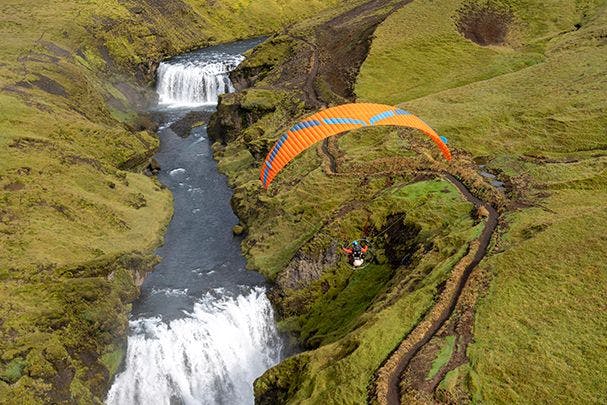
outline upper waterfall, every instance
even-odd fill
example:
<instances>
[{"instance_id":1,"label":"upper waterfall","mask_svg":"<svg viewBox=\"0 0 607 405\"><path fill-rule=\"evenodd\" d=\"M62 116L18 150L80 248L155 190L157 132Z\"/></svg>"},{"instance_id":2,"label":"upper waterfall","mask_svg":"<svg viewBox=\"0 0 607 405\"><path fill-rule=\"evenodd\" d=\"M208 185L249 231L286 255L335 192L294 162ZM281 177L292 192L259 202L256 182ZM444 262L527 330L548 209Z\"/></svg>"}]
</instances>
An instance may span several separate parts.
<instances>
[{"instance_id":1,"label":"upper waterfall","mask_svg":"<svg viewBox=\"0 0 607 405\"><path fill-rule=\"evenodd\" d=\"M158 68L157 81L157 91L159 99L159 104L168 107L193 107L217 104L218 95L235 91L229 78L229 72L234 69L245 58L241 55L227 55L219 53L213 57L203 60L173 60L169 62L162 62Z\"/></svg>"}]
</instances>

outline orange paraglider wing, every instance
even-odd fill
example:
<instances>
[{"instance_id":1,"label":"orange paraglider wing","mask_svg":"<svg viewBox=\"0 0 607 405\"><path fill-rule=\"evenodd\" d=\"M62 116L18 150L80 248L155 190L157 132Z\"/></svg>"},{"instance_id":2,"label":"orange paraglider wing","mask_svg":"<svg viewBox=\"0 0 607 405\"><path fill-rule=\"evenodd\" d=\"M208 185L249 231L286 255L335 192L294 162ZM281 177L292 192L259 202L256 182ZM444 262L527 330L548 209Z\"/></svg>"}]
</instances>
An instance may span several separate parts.
<instances>
[{"instance_id":1,"label":"orange paraglider wing","mask_svg":"<svg viewBox=\"0 0 607 405\"><path fill-rule=\"evenodd\" d=\"M429 126L418 117L400 108L387 105L366 103L354 104L346 104L322 110L305 118L287 131L274 145L266 157L260 175L263 186L267 189L280 170L294 158L304 150L325 138L347 131L367 126L401 126L419 129L432 139L447 160L451 160L451 152L441 137Z\"/></svg>"}]
</instances>

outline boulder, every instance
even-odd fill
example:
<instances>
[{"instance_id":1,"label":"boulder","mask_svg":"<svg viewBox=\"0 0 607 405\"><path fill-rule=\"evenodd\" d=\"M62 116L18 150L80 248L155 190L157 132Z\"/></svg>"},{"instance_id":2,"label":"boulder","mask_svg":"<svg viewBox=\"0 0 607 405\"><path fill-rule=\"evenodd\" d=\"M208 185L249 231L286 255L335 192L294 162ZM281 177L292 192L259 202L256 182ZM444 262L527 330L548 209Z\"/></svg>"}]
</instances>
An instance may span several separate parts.
<instances>
[{"instance_id":1,"label":"boulder","mask_svg":"<svg viewBox=\"0 0 607 405\"><path fill-rule=\"evenodd\" d=\"M160 172L161 168L160 164L159 163L155 158L151 158L149 161L148 165L146 168L146 174L151 175L156 175Z\"/></svg>"},{"instance_id":2,"label":"boulder","mask_svg":"<svg viewBox=\"0 0 607 405\"><path fill-rule=\"evenodd\" d=\"M240 236L244 234L246 230L245 226L241 225L242 224L238 224L233 226L232 231L235 236Z\"/></svg>"}]
</instances>

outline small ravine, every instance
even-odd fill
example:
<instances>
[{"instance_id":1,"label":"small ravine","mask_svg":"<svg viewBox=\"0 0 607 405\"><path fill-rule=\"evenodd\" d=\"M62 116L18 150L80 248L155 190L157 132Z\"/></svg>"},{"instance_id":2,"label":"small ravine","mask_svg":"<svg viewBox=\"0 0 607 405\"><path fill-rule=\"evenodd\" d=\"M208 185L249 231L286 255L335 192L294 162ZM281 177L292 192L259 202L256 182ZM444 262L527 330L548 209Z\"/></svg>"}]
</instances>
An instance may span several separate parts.
<instances>
[{"instance_id":1,"label":"small ravine","mask_svg":"<svg viewBox=\"0 0 607 405\"><path fill-rule=\"evenodd\" d=\"M132 311L125 364L115 379L106 399L107 404L245 404L254 402L252 385L255 379L281 359L283 344L275 326L273 310L265 294L265 281L259 274L245 270L245 261L240 251L240 240L232 235L231 229L238 221L230 206L231 191L224 176L217 171L204 126L195 127L187 138L181 138L170 130L169 125L191 111L213 111L218 95L233 90L227 73L243 60L242 53L260 41L252 40L205 49L177 57L159 65L157 85L159 100L157 111L163 117L159 133L161 145L156 157L162 168L158 179L172 191L174 198L174 216L166 232L164 245L156 251L163 259L143 284L140 297Z\"/></svg>"}]
</instances>

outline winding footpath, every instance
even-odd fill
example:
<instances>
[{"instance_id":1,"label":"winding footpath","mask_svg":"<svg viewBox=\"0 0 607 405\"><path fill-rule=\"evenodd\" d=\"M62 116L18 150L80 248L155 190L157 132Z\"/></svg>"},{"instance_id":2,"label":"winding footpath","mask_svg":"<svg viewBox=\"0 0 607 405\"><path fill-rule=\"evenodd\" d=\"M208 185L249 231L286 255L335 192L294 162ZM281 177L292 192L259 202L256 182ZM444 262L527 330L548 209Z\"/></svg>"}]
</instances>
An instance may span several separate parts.
<instances>
[{"instance_id":1,"label":"winding footpath","mask_svg":"<svg viewBox=\"0 0 607 405\"><path fill-rule=\"evenodd\" d=\"M476 197L457 179L451 174L443 173L443 177L452 183L468 201L475 205L480 213L484 207L486 215L486 223L480 237L470 244L468 252L454 267L442 293L433 308L429 311L421 322L408 334L398 347L376 373L374 400L381 404L400 405L400 391L399 386L403 372L416 354L439 330L450 317L454 310L466 283L474 269L486 255L489 243L498 223L498 213L494 207Z\"/></svg>"},{"instance_id":2,"label":"winding footpath","mask_svg":"<svg viewBox=\"0 0 607 405\"><path fill-rule=\"evenodd\" d=\"M465 199L475 206L480 217L485 217L485 226L479 238L470 243L467 254L455 265L445 285L434 306L425 314L424 318L402 341L377 371L371 387L368 400L372 403L395 405L400 404L401 395L400 386L402 374L416 355L437 333L453 313L456 307L468 280L476 267L486 255L489 244L498 224L499 214L491 204L476 197L463 183L450 173L423 170L425 173L442 177L453 184ZM319 46L303 37L291 36L295 39L302 41L310 48L309 65L305 81L302 88L307 105L313 108L326 107L326 103L319 94L315 85L320 70ZM392 8L384 18L411 1L407 0L394 2L387 0L371 0L324 24L324 28L336 26L342 23L391 4ZM333 153L329 139L325 139L318 151L328 160L327 175L339 175L337 168L337 160Z\"/></svg>"}]
</instances>

